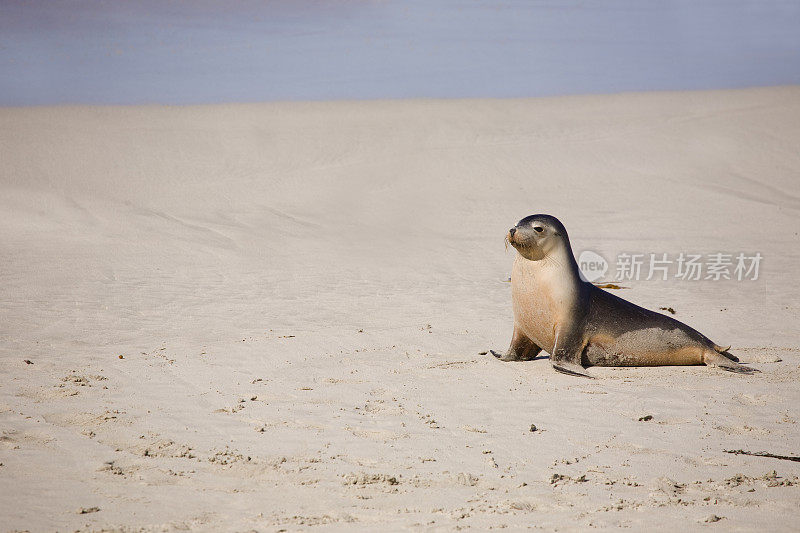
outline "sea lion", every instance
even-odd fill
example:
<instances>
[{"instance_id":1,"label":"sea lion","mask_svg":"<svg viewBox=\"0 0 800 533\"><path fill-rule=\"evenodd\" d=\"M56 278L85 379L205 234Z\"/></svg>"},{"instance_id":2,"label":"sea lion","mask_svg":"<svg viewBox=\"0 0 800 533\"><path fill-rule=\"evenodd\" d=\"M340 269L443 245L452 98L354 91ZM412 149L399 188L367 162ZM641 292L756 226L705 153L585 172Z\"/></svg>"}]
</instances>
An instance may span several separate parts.
<instances>
[{"instance_id":1,"label":"sea lion","mask_svg":"<svg viewBox=\"0 0 800 533\"><path fill-rule=\"evenodd\" d=\"M738 359L700 333L687 325L670 317L638 306L601 289L581 279L566 230L558 219L550 215L536 214L522 219L508 232L506 239L517 251L511 278L514 319L514 331L509 349L505 354L491 353L504 361L531 360L543 349L550 353L550 361L556 370L567 374L589 377L584 366L623 366L708 365L734 372L750 373L755 370L736 363Z\"/></svg>"}]
</instances>

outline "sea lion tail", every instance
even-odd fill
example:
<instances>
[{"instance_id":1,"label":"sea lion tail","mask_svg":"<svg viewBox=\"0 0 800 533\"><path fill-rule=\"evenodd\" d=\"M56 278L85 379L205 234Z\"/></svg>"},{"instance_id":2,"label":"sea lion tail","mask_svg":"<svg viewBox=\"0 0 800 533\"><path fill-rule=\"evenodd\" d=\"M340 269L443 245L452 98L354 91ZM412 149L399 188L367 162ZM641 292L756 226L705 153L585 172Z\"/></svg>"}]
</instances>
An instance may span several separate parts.
<instances>
[{"instance_id":1,"label":"sea lion tail","mask_svg":"<svg viewBox=\"0 0 800 533\"><path fill-rule=\"evenodd\" d=\"M731 344L726 347L721 346L714 344L713 343L713 347L715 351L719 353L723 353L729 351L731 347Z\"/></svg>"}]
</instances>

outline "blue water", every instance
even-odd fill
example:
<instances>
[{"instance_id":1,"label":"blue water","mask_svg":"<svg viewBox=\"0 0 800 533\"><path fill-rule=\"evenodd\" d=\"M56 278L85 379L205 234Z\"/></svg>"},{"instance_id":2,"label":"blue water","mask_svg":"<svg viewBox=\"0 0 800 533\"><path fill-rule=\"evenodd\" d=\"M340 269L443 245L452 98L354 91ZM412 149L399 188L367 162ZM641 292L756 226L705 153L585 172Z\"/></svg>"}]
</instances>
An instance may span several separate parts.
<instances>
[{"instance_id":1,"label":"blue water","mask_svg":"<svg viewBox=\"0 0 800 533\"><path fill-rule=\"evenodd\" d=\"M516 97L651 90L729 88L800 83L800 1L682 0L515 1L353 0L203 1L89 1L0 0L0 106L69 103L205 103L243 101L360 99L424 97Z\"/></svg>"}]
</instances>

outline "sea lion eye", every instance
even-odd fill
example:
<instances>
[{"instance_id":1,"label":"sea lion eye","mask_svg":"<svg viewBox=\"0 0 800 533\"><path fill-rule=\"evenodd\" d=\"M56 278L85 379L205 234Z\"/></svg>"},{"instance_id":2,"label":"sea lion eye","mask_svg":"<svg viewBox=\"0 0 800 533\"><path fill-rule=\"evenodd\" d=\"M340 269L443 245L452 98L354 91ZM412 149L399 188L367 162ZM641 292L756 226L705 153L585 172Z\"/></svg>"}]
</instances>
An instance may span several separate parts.
<instances>
[{"instance_id":1,"label":"sea lion eye","mask_svg":"<svg viewBox=\"0 0 800 533\"><path fill-rule=\"evenodd\" d=\"M543 228L539 226L535 226L533 229L537 232L539 233L543 232Z\"/></svg>"}]
</instances>

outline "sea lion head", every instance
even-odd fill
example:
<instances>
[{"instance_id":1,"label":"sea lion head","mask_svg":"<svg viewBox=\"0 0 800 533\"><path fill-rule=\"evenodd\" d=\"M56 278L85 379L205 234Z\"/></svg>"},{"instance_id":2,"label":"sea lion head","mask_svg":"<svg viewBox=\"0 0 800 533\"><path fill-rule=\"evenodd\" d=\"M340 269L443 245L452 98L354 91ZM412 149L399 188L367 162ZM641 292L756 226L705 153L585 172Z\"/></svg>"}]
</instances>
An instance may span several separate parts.
<instances>
[{"instance_id":1,"label":"sea lion head","mask_svg":"<svg viewBox=\"0 0 800 533\"><path fill-rule=\"evenodd\" d=\"M557 250L569 249L567 232L562 223L556 218L550 215L542 214L534 214L526 217L519 221L506 235L506 239L521 255L527 259L535 261L543 259Z\"/></svg>"}]
</instances>

